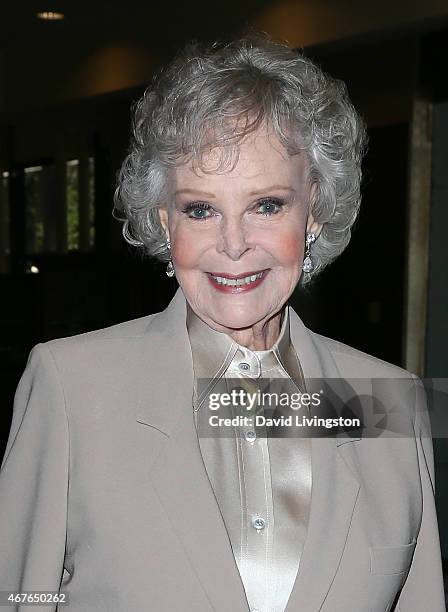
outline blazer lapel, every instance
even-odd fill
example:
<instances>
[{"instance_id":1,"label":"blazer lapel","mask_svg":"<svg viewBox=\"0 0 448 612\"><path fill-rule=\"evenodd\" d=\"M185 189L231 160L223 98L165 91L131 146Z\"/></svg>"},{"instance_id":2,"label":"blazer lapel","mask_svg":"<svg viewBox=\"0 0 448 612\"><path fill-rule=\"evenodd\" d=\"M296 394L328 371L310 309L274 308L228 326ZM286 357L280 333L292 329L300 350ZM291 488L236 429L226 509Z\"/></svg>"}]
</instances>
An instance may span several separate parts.
<instances>
[{"instance_id":1,"label":"blazer lapel","mask_svg":"<svg viewBox=\"0 0 448 612\"><path fill-rule=\"evenodd\" d=\"M135 418L141 426L157 430L160 435L159 453L150 468L150 480L193 567L211 608L219 612L248 612L249 607L224 523L202 460L192 412L193 372L191 352L185 323L186 311L185 297L179 289L167 309L150 321L142 357L151 375L144 376ZM312 495L308 533L297 576L285 612L292 612L297 609L320 611L332 583L343 552L360 486L349 466L353 462L350 443L360 438L312 438ZM319 379L340 378L340 373L331 354L319 337L310 333L295 312L291 308L291 338L300 360L305 379Z\"/></svg>"},{"instance_id":2,"label":"blazer lapel","mask_svg":"<svg viewBox=\"0 0 448 612\"><path fill-rule=\"evenodd\" d=\"M151 372L142 382L141 400L136 413L136 419L140 424L160 432L161 444L159 454L150 468L149 478L194 569L211 608L219 612L247 612L249 608L240 576L233 554L229 538L204 465L197 437L192 408L193 380L192 357L185 323L186 311L185 299L180 288L166 310L156 316L150 323L148 328L145 353Z\"/></svg>"},{"instance_id":3,"label":"blazer lapel","mask_svg":"<svg viewBox=\"0 0 448 612\"><path fill-rule=\"evenodd\" d=\"M312 491L309 523L307 537L295 583L286 608L286 612L292 612L297 609L310 610L320 610L324 602L334 577L343 552L360 486L349 466L352 462L352 442L360 438L347 436L342 438L312 438ZM320 338L310 333L295 312L291 310L291 338L302 365L305 379L340 379L341 375L330 352Z\"/></svg>"}]
</instances>

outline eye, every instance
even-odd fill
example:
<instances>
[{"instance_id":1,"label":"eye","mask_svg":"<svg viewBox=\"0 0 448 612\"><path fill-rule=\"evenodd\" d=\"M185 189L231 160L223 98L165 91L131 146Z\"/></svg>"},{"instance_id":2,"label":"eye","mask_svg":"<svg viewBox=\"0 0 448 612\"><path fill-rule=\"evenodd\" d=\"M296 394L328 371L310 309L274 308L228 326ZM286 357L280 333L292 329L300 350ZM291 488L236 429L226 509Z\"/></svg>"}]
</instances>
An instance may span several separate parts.
<instances>
[{"instance_id":1,"label":"eye","mask_svg":"<svg viewBox=\"0 0 448 612\"><path fill-rule=\"evenodd\" d=\"M265 216L270 216L279 213L283 206L284 206L284 202L275 198L268 198L264 199L258 203L258 207L257 214L261 214Z\"/></svg>"},{"instance_id":2,"label":"eye","mask_svg":"<svg viewBox=\"0 0 448 612\"><path fill-rule=\"evenodd\" d=\"M211 215L210 210L210 205L206 203L202 202L195 202L187 205L183 208L182 212L186 214L190 218L196 220L205 220Z\"/></svg>"}]
</instances>

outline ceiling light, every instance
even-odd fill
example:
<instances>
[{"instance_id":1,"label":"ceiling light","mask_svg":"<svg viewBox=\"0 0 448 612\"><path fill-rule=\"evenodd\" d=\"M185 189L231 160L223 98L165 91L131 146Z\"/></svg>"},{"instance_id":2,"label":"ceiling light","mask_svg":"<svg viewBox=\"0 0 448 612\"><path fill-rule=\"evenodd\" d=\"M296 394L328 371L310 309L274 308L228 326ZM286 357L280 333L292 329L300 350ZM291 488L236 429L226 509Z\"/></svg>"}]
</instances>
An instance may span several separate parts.
<instances>
[{"instance_id":1,"label":"ceiling light","mask_svg":"<svg viewBox=\"0 0 448 612\"><path fill-rule=\"evenodd\" d=\"M38 19L50 21L58 21L64 19L64 14L59 12L49 11L41 11L43 12L38 12L36 15Z\"/></svg>"}]
</instances>

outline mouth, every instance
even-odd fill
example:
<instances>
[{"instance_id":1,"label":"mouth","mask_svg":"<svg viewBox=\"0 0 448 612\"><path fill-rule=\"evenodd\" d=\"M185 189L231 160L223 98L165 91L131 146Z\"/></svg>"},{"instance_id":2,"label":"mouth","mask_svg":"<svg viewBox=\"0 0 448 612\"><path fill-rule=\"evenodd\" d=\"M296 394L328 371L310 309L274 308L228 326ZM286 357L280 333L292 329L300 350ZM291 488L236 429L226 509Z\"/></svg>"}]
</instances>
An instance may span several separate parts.
<instances>
[{"instance_id":1,"label":"mouth","mask_svg":"<svg viewBox=\"0 0 448 612\"><path fill-rule=\"evenodd\" d=\"M255 288L261 284L268 273L269 269L252 271L237 275L233 275L225 273L207 273L208 277L213 287L220 291L227 293L239 293L248 291Z\"/></svg>"}]
</instances>

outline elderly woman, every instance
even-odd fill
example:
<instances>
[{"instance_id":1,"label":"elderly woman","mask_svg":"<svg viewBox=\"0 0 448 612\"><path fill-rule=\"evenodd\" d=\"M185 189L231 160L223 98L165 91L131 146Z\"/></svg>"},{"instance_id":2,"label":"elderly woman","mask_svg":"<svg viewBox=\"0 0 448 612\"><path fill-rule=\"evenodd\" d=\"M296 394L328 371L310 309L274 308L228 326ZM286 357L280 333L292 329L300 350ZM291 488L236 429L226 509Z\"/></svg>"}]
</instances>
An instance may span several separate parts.
<instances>
[{"instance_id":1,"label":"elderly woman","mask_svg":"<svg viewBox=\"0 0 448 612\"><path fill-rule=\"evenodd\" d=\"M360 166L366 134L341 82L331 79L305 56L262 37L204 49L189 45L154 81L136 107L133 144L120 174L116 198L126 240L167 263L167 275L176 277L180 287L165 311L98 331L39 344L32 351L16 394L13 421L0 479L0 589L10 592L59 591L71 610L231 612L386 612L441 612L445 609L433 488L433 458L425 402L419 381L408 372L308 330L287 302L298 283L306 284L346 248L360 202ZM356 379L411 379L412 395L391 398L404 411L413 436L373 438L358 436L268 436L249 420L223 436L201 436L211 415L204 398L210 390L256 389L256 382L274 378L303 391L311 380Z\"/></svg>"}]
</instances>

